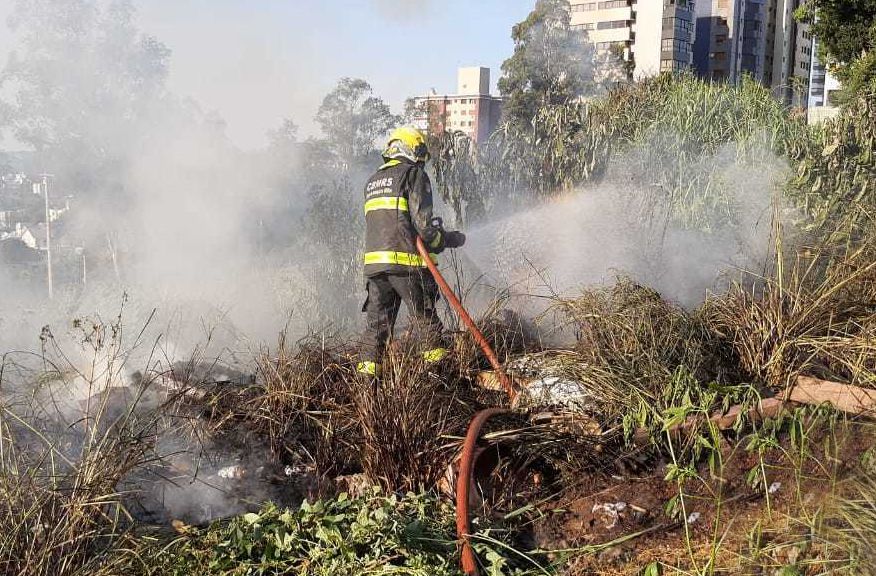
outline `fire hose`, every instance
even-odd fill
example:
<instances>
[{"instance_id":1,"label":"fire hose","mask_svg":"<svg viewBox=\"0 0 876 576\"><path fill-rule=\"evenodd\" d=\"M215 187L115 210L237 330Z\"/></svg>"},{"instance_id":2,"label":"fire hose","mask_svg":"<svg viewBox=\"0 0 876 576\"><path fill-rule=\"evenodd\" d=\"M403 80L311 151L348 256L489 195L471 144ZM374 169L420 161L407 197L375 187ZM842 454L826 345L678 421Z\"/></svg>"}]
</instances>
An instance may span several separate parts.
<instances>
[{"instance_id":1,"label":"fire hose","mask_svg":"<svg viewBox=\"0 0 876 576\"><path fill-rule=\"evenodd\" d=\"M501 408L492 408L478 411L469 424L460 459L460 466L456 486L456 507L457 533L461 546L461 568L466 575L474 576L478 574L477 562L470 541L470 523L469 504L476 445L482 428L486 421L492 417L508 412ZM440 290L482 350L493 368L502 386L512 402L517 394L510 379L502 367L493 349L442 275L433 261L421 238L417 237L416 242L418 251L438 285Z\"/></svg>"}]
</instances>

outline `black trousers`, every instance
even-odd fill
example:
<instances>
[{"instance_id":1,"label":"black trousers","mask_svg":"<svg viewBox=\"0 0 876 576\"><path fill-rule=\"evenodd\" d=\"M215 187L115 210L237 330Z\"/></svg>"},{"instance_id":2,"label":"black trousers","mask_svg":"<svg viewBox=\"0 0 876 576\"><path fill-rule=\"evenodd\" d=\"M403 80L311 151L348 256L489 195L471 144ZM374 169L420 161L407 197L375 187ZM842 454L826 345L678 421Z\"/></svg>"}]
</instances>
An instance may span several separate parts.
<instances>
[{"instance_id":1,"label":"black trousers","mask_svg":"<svg viewBox=\"0 0 876 576\"><path fill-rule=\"evenodd\" d=\"M413 269L408 273L384 273L367 278L367 297L362 309L366 314L366 330L363 338L361 360L379 363L385 349L387 341L391 337L402 301L406 304L410 315L412 328L421 350L425 351L444 346L442 333L443 328L436 309L436 301L438 297L438 287L428 270Z\"/></svg>"}]
</instances>

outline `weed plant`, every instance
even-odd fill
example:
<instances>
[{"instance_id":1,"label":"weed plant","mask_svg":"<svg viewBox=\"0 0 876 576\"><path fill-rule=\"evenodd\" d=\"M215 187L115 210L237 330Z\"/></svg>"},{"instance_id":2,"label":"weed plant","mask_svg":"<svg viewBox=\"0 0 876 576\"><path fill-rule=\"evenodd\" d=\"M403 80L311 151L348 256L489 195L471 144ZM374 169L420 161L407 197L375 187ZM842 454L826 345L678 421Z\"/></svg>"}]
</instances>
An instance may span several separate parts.
<instances>
[{"instance_id":1,"label":"weed plant","mask_svg":"<svg viewBox=\"0 0 876 576\"><path fill-rule=\"evenodd\" d=\"M200 529L189 528L168 546L156 550L155 561L142 574L183 575L195 574L264 576L278 574L298 574L304 576L378 575L393 574L408 576L447 576L459 574L457 565L454 511L447 501L432 494L387 494L375 488L369 493L355 499L342 492L334 499L305 502L296 510L280 510L270 504L258 511ZM508 531L483 533L478 545L485 560L484 573L512 576L534 574L535 561L509 553L509 543L495 537ZM496 546L485 545L487 541L496 542Z\"/></svg>"}]
</instances>

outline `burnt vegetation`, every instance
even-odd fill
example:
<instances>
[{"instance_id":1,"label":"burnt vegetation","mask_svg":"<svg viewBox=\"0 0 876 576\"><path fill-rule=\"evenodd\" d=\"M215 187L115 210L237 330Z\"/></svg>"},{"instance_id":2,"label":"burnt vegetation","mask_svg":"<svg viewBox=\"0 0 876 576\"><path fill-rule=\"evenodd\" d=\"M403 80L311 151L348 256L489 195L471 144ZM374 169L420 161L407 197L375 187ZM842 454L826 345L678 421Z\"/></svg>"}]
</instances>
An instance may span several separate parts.
<instances>
[{"instance_id":1,"label":"burnt vegetation","mask_svg":"<svg viewBox=\"0 0 876 576\"><path fill-rule=\"evenodd\" d=\"M455 332L452 354L438 366L425 364L403 334L392 343L379 383L356 374L357 346L347 331L324 329L301 338L291 329L233 370L201 348L180 364L126 325L124 309L114 320L76 319L77 355L86 352L88 370L45 329L39 353L4 353L0 375L0 573L13 575L210 574L459 574L451 498L462 439L473 414L493 405L510 409L483 432L476 468L474 546L487 574L870 574L876 527L872 415L876 365L876 150L876 96L867 90L853 96L837 118L811 127L753 81L731 86L666 74L585 99L544 100L525 123L510 119L480 148L458 133L433 138L435 186L461 223L481 222L519 206L549 203L570 193L587 194L616 178L619 162L629 168L621 201L657 232L671 226L708 235L723 227L748 227L735 192L741 185L713 161L720 153L743 173L763 172L777 162L788 166L771 188L755 191L771 206L768 257L750 269L730 271L698 306L684 307L625 273L606 284L559 295L548 286L540 315L511 312L506 291L482 308L478 322L520 388L519 400L508 401L468 333ZM319 282L355 285L357 206L334 201L351 194L356 166L375 154L369 143L394 120L362 81L345 79L319 112L330 138L300 145L328 151L342 177L315 187L303 220L311 233L328 230L343 243L299 243L318 263L291 274L311 290L302 301L319 302ZM800 376L848 392L869 409L846 414L830 403L789 402ZM320 319L355 313L357 302L348 294L322 302ZM273 145L297 147L294 126L286 125ZM571 336L562 347L546 344L557 331ZM164 52L148 42L143 49L163 63Z\"/></svg>"}]
</instances>

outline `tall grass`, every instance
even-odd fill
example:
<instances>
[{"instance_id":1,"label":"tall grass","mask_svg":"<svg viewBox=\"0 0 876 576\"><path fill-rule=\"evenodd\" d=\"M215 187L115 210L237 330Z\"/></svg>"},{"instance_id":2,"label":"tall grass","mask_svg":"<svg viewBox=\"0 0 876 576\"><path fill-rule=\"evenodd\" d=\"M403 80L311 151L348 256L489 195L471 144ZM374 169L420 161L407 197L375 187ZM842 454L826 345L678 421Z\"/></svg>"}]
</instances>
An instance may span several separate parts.
<instances>
[{"instance_id":1,"label":"tall grass","mask_svg":"<svg viewBox=\"0 0 876 576\"><path fill-rule=\"evenodd\" d=\"M746 284L734 282L726 293L713 296L704 305L703 314L710 329L729 343L736 355L741 371L748 379L781 388L792 385L800 374L814 375L825 379L845 381L870 387L875 383L876 351L872 346L876 317L876 249L873 236L844 250L822 249L800 249L787 256L779 245L773 274Z\"/></svg>"},{"instance_id":2,"label":"tall grass","mask_svg":"<svg viewBox=\"0 0 876 576\"><path fill-rule=\"evenodd\" d=\"M846 107L839 116L811 130L808 138L786 139L787 155L795 165L796 173L788 188L789 195L803 208L810 218L809 227L828 242L839 244L850 240L855 241L872 233L876 208L876 93L860 95Z\"/></svg>"},{"instance_id":3,"label":"tall grass","mask_svg":"<svg viewBox=\"0 0 876 576\"><path fill-rule=\"evenodd\" d=\"M674 210L686 209L689 221L697 223L691 202L700 202L705 193L708 202L699 210L718 209L727 201L722 192L726 185L713 173L700 167L703 159L714 155L724 146L733 144L737 162L750 164L763 161L765 155L784 154L788 142L808 138L806 126L800 118L791 117L763 86L749 79L736 86L704 82L689 75L676 76L665 74L633 84L621 85L606 96L587 101L541 108L529 123L501 125L489 141L476 150L462 135L445 135L434 143L437 188L454 208L459 219L475 219L508 202L527 204L541 197L554 195L604 178L613 159L626 156L632 149L639 149L644 172Z\"/></svg>"},{"instance_id":4,"label":"tall grass","mask_svg":"<svg viewBox=\"0 0 876 576\"><path fill-rule=\"evenodd\" d=\"M44 330L42 390L15 390L24 383L2 378L4 371L16 363L12 355L5 355L0 370L0 388L3 392L0 418L0 573L12 575L37 575L112 574L112 560L127 543L133 523L123 504L128 495L119 492L124 480L155 461L156 420L135 409L147 383L125 393L118 387L128 351L123 348L120 320L111 324L82 322L83 345L95 355L90 367L84 368L68 361L48 330ZM52 399L70 394L78 403L60 405Z\"/></svg>"}]
</instances>

